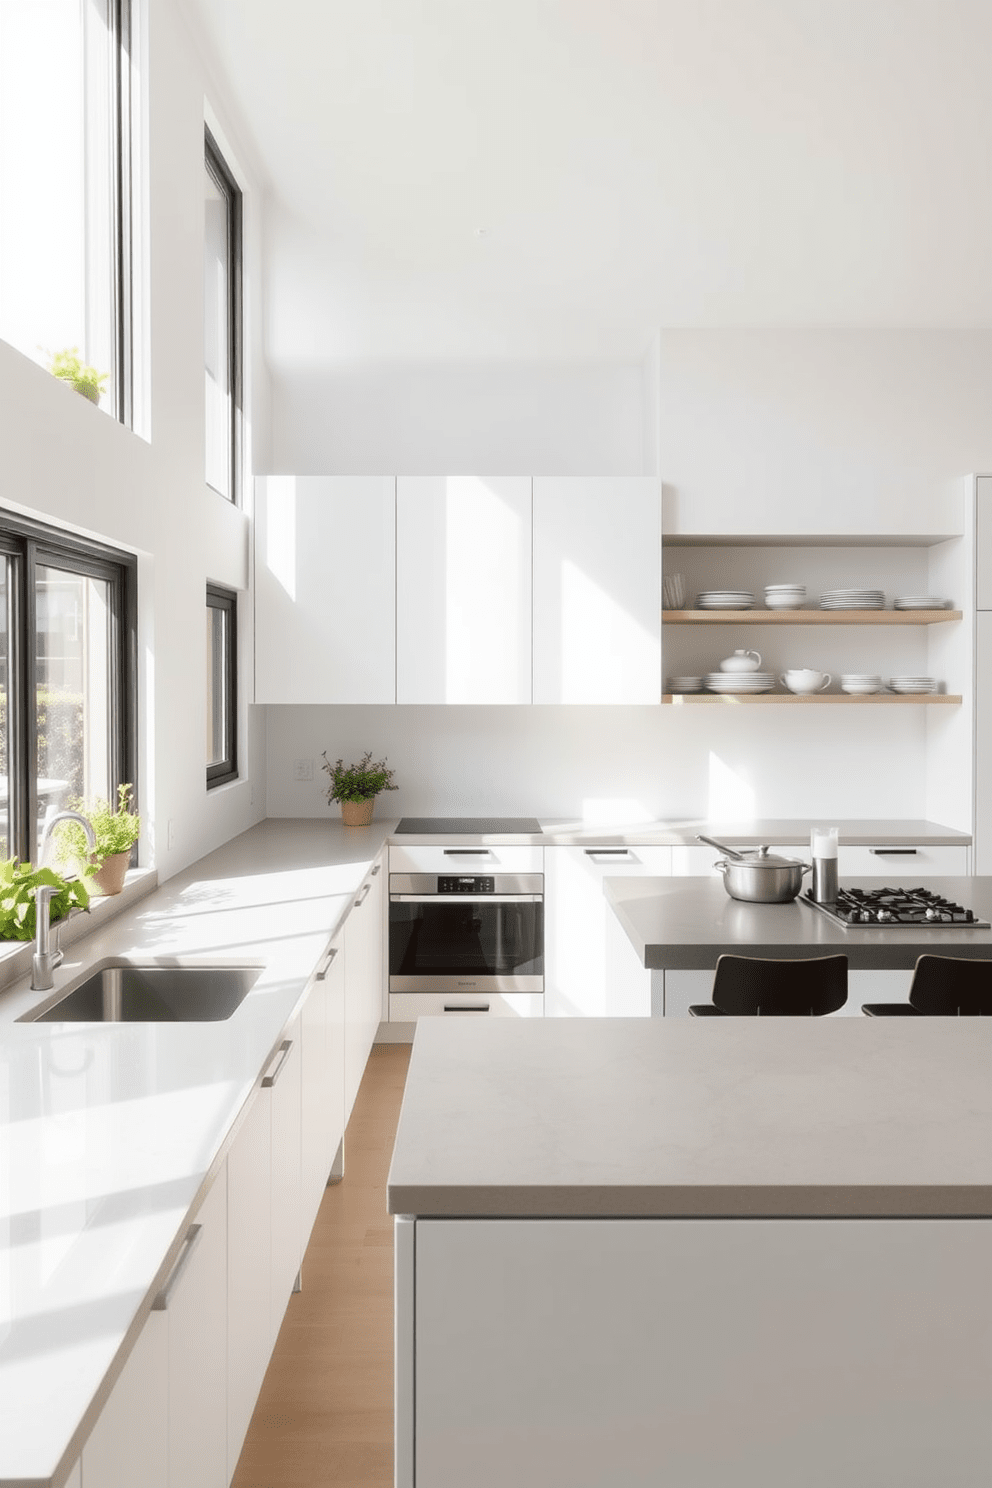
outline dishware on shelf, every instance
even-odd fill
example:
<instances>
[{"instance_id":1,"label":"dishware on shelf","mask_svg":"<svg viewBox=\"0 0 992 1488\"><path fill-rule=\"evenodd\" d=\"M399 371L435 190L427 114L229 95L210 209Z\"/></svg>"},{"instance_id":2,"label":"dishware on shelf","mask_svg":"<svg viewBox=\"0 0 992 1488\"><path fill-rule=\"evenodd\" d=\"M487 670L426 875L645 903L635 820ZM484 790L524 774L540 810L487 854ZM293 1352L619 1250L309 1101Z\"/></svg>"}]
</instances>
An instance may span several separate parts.
<instances>
[{"instance_id":1,"label":"dishware on shelf","mask_svg":"<svg viewBox=\"0 0 992 1488\"><path fill-rule=\"evenodd\" d=\"M883 689L883 682L880 674L842 674L839 680L839 684L842 691L851 695L868 695L879 692Z\"/></svg>"},{"instance_id":2,"label":"dishware on shelf","mask_svg":"<svg viewBox=\"0 0 992 1488\"><path fill-rule=\"evenodd\" d=\"M722 660L719 664L719 670L725 673L742 674L759 672L762 660L760 654L755 651L738 649L730 656Z\"/></svg>"},{"instance_id":3,"label":"dishware on shelf","mask_svg":"<svg viewBox=\"0 0 992 1488\"><path fill-rule=\"evenodd\" d=\"M788 670L780 676L779 680L789 691L795 694L809 694L821 691L831 684L832 678L831 674L808 668Z\"/></svg>"},{"instance_id":4,"label":"dishware on shelf","mask_svg":"<svg viewBox=\"0 0 992 1488\"><path fill-rule=\"evenodd\" d=\"M663 577L663 607L668 610L680 610L684 607L685 599L685 589L684 578L681 573L674 573Z\"/></svg>"},{"instance_id":5,"label":"dishware on shelf","mask_svg":"<svg viewBox=\"0 0 992 1488\"><path fill-rule=\"evenodd\" d=\"M749 591L725 590L717 591L704 591L697 595L695 603L697 608L704 609L749 609L755 606L755 595Z\"/></svg>"},{"instance_id":6,"label":"dishware on shelf","mask_svg":"<svg viewBox=\"0 0 992 1488\"><path fill-rule=\"evenodd\" d=\"M826 591L821 594L820 608L841 610L856 609L883 609L885 605L884 591L871 588L843 589Z\"/></svg>"},{"instance_id":7,"label":"dishware on shelf","mask_svg":"<svg viewBox=\"0 0 992 1488\"><path fill-rule=\"evenodd\" d=\"M703 678L699 676L688 676L684 677L673 677L669 679L670 691L674 693L693 693L701 691L703 687Z\"/></svg>"},{"instance_id":8,"label":"dishware on shelf","mask_svg":"<svg viewBox=\"0 0 992 1488\"><path fill-rule=\"evenodd\" d=\"M937 684L935 678L923 676L901 676L890 678L888 684L890 690L898 694L928 694L936 691Z\"/></svg>"},{"instance_id":9,"label":"dishware on shelf","mask_svg":"<svg viewBox=\"0 0 992 1488\"><path fill-rule=\"evenodd\" d=\"M933 609L934 610L951 608L951 601L945 598L926 595L903 595L894 597L893 608L899 610Z\"/></svg>"},{"instance_id":10,"label":"dishware on shelf","mask_svg":"<svg viewBox=\"0 0 992 1488\"><path fill-rule=\"evenodd\" d=\"M707 690L717 693L759 693L771 691L775 684L775 677L772 673L750 672L735 673L718 671L707 674L704 680Z\"/></svg>"},{"instance_id":11,"label":"dishware on shelf","mask_svg":"<svg viewBox=\"0 0 992 1488\"><path fill-rule=\"evenodd\" d=\"M806 585L767 585L764 590L765 600L765 607L773 609L794 609L803 607L806 597Z\"/></svg>"}]
</instances>

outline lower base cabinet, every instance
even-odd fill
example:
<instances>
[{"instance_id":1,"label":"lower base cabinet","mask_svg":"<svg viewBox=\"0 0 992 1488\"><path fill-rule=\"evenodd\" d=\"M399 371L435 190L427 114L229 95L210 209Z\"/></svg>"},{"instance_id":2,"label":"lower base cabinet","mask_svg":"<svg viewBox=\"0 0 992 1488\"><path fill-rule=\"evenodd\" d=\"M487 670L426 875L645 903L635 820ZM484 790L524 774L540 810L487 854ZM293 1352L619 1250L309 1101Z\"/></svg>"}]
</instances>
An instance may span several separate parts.
<instances>
[{"instance_id":1,"label":"lower base cabinet","mask_svg":"<svg viewBox=\"0 0 992 1488\"><path fill-rule=\"evenodd\" d=\"M383 1013L383 950L384 928L383 880L377 863L366 878L354 902L344 926L345 982L345 1034L344 1055L345 1121L350 1114Z\"/></svg>"},{"instance_id":2,"label":"lower base cabinet","mask_svg":"<svg viewBox=\"0 0 992 1488\"><path fill-rule=\"evenodd\" d=\"M986 1283L992 1220L822 1220L399 1220L415 1230L415 1245L397 1237L398 1486L405 1488L600 1488L604 1485L760 1488L893 1488L967 1487L992 1481L992 1436L988 1422L988 1381L992 1364L992 1293Z\"/></svg>"},{"instance_id":3,"label":"lower base cabinet","mask_svg":"<svg viewBox=\"0 0 992 1488\"><path fill-rule=\"evenodd\" d=\"M83 1450L81 1462L83 1488L160 1488L170 1488L169 1461L169 1373L168 1320L166 1312L151 1312L132 1349Z\"/></svg>"}]
</instances>

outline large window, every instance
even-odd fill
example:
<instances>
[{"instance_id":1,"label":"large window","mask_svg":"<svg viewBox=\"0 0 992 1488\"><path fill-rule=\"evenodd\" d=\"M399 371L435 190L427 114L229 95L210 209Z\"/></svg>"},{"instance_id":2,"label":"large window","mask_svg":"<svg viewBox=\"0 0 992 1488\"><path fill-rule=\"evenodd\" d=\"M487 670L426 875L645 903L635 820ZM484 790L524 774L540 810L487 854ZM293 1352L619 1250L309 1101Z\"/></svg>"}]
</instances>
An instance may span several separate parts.
<instances>
[{"instance_id":1,"label":"large window","mask_svg":"<svg viewBox=\"0 0 992 1488\"><path fill-rule=\"evenodd\" d=\"M113 802L119 783L135 781L135 567L130 557L96 544L66 538L41 526L0 512L0 825L0 856L35 862L44 820L74 797L102 796Z\"/></svg>"},{"instance_id":2,"label":"large window","mask_svg":"<svg viewBox=\"0 0 992 1488\"><path fill-rule=\"evenodd\" d=\"M204 281L205 434L206 483L232 502L239 500L242 387L242 304L241 300L242 216L242 195L208 130L205 142L205 258Z\"/></svg>"},{"instance_id":3,"label":"large window","mask_svg":"<svg viewBox=\"0 0 992 1488\"><path fill-rule=\"evenodd\" d=\"M207 700L206 775L208 789L237 777L237 602L234 592L209 584L206 593L206 654Z\"/></svg>"},{"instance_id":4,"label":"large window","mask_svg":"<svg viewBox=\"0 0 992 1488\"><path fill-rule=\"evenodd\" d=\"M74 349L80 361L103 376L101 406L127 424L131 421L131 301L130 0L0 0L0 336L44 366L52 356Z\"/></svg>"}]
</instances>

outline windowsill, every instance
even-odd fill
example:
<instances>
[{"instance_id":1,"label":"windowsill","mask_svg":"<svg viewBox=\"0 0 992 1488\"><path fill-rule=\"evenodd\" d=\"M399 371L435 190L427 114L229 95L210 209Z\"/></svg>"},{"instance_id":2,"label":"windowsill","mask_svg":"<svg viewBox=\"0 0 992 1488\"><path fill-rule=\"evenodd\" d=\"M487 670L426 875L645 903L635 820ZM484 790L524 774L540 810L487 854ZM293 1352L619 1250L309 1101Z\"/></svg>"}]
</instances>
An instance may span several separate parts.
<instances>
[{"instance_id":1,"label":"windowsill","mask_svg":"<svg viewBox=\"0 0 992 1488\"><path fill-rule=\"evenodd\" d=\"M64 950L82 940L153 891L158 886L158 877L155 868L140 868L128 870L122 893L111 896L95 896L91 898L89 913L77 910L59 925L60 945ZM0 940L0 991L30 973L34 946L33 941Z\"/></svg>"}]
</instances>

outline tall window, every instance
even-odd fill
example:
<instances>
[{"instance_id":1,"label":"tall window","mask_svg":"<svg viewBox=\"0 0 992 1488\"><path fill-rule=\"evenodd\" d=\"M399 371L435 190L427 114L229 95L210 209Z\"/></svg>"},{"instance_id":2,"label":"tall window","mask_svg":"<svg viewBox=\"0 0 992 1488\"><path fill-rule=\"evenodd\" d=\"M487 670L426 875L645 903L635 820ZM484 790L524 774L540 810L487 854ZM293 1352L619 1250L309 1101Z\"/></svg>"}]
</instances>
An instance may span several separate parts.
<instances>
[{"instance_id":1,"label":"tall window","mask_svg":"<svg viewBox=\"0 0 992 1488\"><path fill-rule=\"evenodd\" d=\"M205 237L204 316L206 482L232 502L239 499L242 384L242 223L242 195L208 130L205 143Z\"/></svg>"},{"instance_id":2,"label":"tall window","mask_svg":"<svg viewBox=\"0 0 992 1488\"><path fill-rule=\"evenodd\" d=\"M69 538L37 524L0 512L0 592L3 608L0 636L0 855L35 862L45 819L74 796L115 798L118 784L135 781L135 568L132 558L103 546Z\"/></svg>"},{"instance_id":3,"label":"tall window","mask_svg":"<svg viewBox=\"0 0 992 1488\"><path fill-rule=\"evenodd\" d=\"M206 776L208 789L237 777L237 653L236 649L237 603L235 593L213 585L208 585L206 595L206 654L207 700Z\"/></svg>"},{"instance_id":4,"label":"tall window","mask_svg":"<svg viewBox=\"0 0 992 1488\"><path fill-rule=\"evenodd\" d=\"M57 354L75 350L81 363L101 375L100 405L127 424L131 418L131 297L130 0L0 0L0 336L44 366Z\"/></svg>"}]
</instances>

